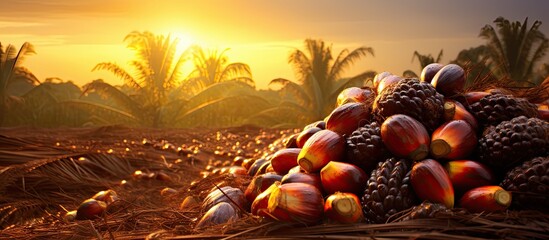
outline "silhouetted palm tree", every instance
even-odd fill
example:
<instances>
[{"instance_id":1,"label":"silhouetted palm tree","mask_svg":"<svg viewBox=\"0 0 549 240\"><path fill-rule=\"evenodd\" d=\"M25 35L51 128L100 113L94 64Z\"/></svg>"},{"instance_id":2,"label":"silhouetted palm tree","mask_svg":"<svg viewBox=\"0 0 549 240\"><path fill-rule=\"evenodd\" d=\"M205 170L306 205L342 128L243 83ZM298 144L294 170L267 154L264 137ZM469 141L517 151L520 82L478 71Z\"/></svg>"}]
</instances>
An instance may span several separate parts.
<instances>
[{"instance_id":1,"label":"silhouetted palm tree","mask_svg":"<svg viewBox=\"0 0 549 240\"><path fill-rule=\"evenodd\" d=\"M181 74L181 69L184 63L187 59L185 53L176 57L176 50L179 40L173 39L169 36L155 35L149 32L140 32L134 31L127 35L124 40L128 43L127 47L135 51L136 59L130 62L135 71L134 76L116 64L107 62L97 64L92 70L108 70L123 80L125 84L132 88L133 92L129 95L114 87L102 81L95 81L88 84L84 87L84 92L95 91L111 97L125 109L119 113L125 113L126 116L134 118L143 126L158 127L162 125L165 121L162 117L163 108L169 104L168 95L182 79Z\"/></svg>"},{"instance_id":2,"label":"silhouetted palm tree","mask_svg":"<svg viewBox=\"0 0 549 240\"><path fill-rule=\"evenodd\" d=\"M292 115L299 118L299 120L304 122L322 119L332 111L335 105L337 96L344 88L352 86L363 86L366 80L374 76L375 72L371 71L367 71L352 77L346 78L342 78L343 73L356 61L369 54L373 56L374 52L372 48L368 47L360 47L351 51L345 49L340 52L334 60L332 53L332 47L321 40L305 39L305 51L297 49L290 54L288 62L293 66L296 77L296 82L280 78L272 80L269 85L275 87L280 87L283 92L287 91L292 92L298 103L290 101L281 104L278 111L280 111L286 115ZM277 109L268 109L269 114L273 114ZM291 114L292 110L296 114Z\"/></svg>"},{"instance_id":3,"label":"silhouetted palm tree","mask_svg":"<svg viewBox=\"0 0 549 240\"><path fill-rule=\"evenodd\" d=\"M412 62L417 58L420 64L420 71L428 65L432 63L439 63L442 59L443 54L443 50L441 49L436 59L430 54L426 55L421 54L417 51L414 51L412 59Z\"/></svg>"},{"instance_id":4,"label":"silhouetted palm tree","mask_svg":"<svg viewBox=\"0 0 549 240\"><path fill-rule=\"evenodd\" d=\"M518 21L512 22L502 17L498 17L494 22L496 26L487 25L482 28L479 36L487 40L488 54L490 59L489 64L496 76L500 78L505 78L511 80L518 86L529 86L534 85L531 81L534 67L544 56L549 45L549 41L539 29L541 22L536 20L530 28L528 25L528 18L526 18L522 24Z\"/></svg>"},{"instance_id":5,"label":"silhouetted palm tree","mask_svg":"<svg viewBox=\"0 0 549 240\"><path fill-rule=\"evenodd\" d=\"M14 78L15 73L20 66L25 56L35 53L33 46L29 43L25 42L17 52L16 47L10 44L4 48L0 42L0 126L2 126L6 117L7 112L14 101L14 97L10 94L8 90L12 84L16 81L26 81L32 84L39 82L35 77L33 78Z\"/></svg>"}]
</instances>

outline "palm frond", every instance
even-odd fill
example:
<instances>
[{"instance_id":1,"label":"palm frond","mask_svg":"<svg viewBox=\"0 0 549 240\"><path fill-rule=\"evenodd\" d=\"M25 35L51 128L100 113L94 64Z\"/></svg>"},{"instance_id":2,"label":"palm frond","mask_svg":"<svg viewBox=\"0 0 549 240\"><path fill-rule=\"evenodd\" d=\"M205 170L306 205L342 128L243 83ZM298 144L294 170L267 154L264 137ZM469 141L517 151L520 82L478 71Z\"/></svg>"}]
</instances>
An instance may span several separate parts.
<instances>
[{"instance_id":1,"label":"palm frond","mask_svg":"<svg viewBox=\"0 0 549 240\"><path fill-rule=\"evenodd\" d=\"M131 113L115 108L102 104L87 101L76 99L71 100L63 101L58 104L65 106L80 109L84 109L88 112L92 113L101 114L99 115L105 114L110 115L109 122L112 124L119 123L115 120L119 120L122 122L134 125L137 124L143 124L143 120L140 116L136 116Z\"/></svg>"},{"instance_id":2,"label":"palm frond","mask_svg":"<svg viewBox=\"0 0 549 240\"><path fill-rule=\"evenodd\" d=\"M142 86L128 73L122 68L116 64L114 63L107 62L103 62L96 65L92 70L92 71L101 70L105 70L109 71L121 79L127 84L133 87L138 88L142 88Z\"/></svg>"},{"instance_id":3,"label":"palm frond","mask_svg":"<svg viewBox=\"0 0 549 240\"><path fill-rule=\"evenodd\" d=\"M311 106L312 104L312 97L309 92L304 89L303 86L296 83L287 79L279 78L269 81L271 82L267 85L272 89L278 89L281 91L287 91L293 94L294 96L302 105L307 106Z\"/></svg>"},{"instance_id":4,"label":"palm frond","mask_svg":"<svg viewBox=\"0 0 549 240\"><path fill-rule=\"evenodd\" d=\"M375 57L373 48L369 47L360 47L356 49L349 53L347 49L344 50L339 54L331 68L328 79L337 79L341 77L342 72L350 67L354 63L359 60L363 57L365 57L369 54Z\"/></svg>"},{"instance_id":5,"label":"palm frond","mask_svg":"<svg viewBox=\"0 0 549 240\"><path fill-rule=\"evenodd\" d=\"M137 117L141 115L143 110L140 104L136 102L130 97L119 89L111 85L100 80L96 80L89 83L84 86L83 96L88 92L93 91L97 92L102 95L109 97L113 101L114 101L132 115Z\"/></svg>"}]
</instances>

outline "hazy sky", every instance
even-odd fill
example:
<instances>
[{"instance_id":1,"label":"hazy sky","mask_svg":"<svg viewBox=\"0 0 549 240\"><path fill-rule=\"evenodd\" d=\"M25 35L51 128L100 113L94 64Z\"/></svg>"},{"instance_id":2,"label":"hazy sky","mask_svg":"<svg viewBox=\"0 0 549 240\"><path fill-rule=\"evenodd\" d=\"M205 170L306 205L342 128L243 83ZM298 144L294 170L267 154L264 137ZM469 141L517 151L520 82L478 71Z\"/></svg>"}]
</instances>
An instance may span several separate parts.
<instances>
[{"instance_id":1,"label":"hazy sky","mask_svg":"<svg viewBox=\"0 0 549 240\"><path fill-rule=\"evenodd\" d=\"M52 76L82 84L98 78L115 83L121 82L112 75L105 72L90 72L95 64L105 61L115 62L123 66L133 57L122 40L130 32L135 30L166 34L170 32L181 37L184 44L195 43L207 48L231 48L228 54L230 61L249 63L258 86L264 88L271 79L281 77L294 79L292 69L287 63L287 57L293 48L301 48L305 38L320 38L332 44L336 54L344 48L353 49L360 46L374 47L375 57L368 57L348 71L349 75L368 70L387 71L400 74L408 68L420 72L418 61L412 62L413 51L435 55L444 48L443 64L453 60L459 51L482 44L483 40L477 37L481 28L499 16L515 21L522 21L529 16L530 22L542 20L541 30L549 36L549 1L545 0L414 0L340 0L336 1L320 0L186 0L165 0L146 1L134 0L2 0L0 11L0 41L3 45L12 44L19 46L26 41L35 45L37 55L26 58L24 64L41 80Z\"/></svg>"}]
</instances>

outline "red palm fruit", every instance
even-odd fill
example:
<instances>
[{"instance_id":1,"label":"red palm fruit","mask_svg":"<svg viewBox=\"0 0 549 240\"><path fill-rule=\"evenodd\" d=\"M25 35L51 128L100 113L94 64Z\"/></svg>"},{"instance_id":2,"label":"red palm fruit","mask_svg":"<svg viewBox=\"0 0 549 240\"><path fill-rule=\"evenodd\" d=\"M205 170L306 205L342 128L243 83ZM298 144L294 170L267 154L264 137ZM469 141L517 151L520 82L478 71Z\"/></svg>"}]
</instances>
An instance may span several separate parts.
<instances>
[{"instance_id":1,"label":"red palm fruit","mask_svg":"<svg viewBox=\"0 0 549 240\"><path fill-rule=\"evenodd\" d=\"M302 148L305 144L306 141L313 135L323 129L316 127L312 127L310 128L304 129L298 136L296 139L296 143L298 147L298 148Z\"/></svg>"},{"instance_id":2,"label":"red palm fruit","mask_svg":"<svg viewBox=\"0 0 549 240\"><path fill-rule=\"evenodd\" d=\"M94 219L99 217L105 213L107 206L106 202L96 200L92 198L86 200L81 203L77 210L76 217L77 220L81 220Z\"/></svg>"},{"instance_id":3,"label":"red palm fruit","mask_svg":"<svg viewBox=\"0 0 549 240\"><path fill-rule=\"evenodd\" d=\"M463 195L459 202L460 206L466 209L471 212L485 212L502 211L506 209L510 206L512 199L512 195L508 192L498 186L482 186L470 190Z\"/></svg>"},{"instance_id":4,"label":"red palm fruit","mask_svg":"<svg viewBox=\"0 0 549 240\"><path fill-rule=\"evenodd\" d=\"M303 130L306 130L310 128L316 127L321 129L325 129L326 125L324 120L320 120L315 122L314 122L305 126Z\"/></svg>"},{"instance_id":5,"label":"red palm fruit","mask_svg":"<svg viewBox=\"0 0 549 240\"><path fill-rule=\"evenodd\" d=\"M240 166L231 166L229 167L228 168L228 173L239 176L243 176L247 175L247 171L244 167Z\"/></svg>"},{"instance_id":6,"label":"red palm fruit","mask_svg":"<svg viewBox=\"0 0 549 240\"><path fill-rule=\"evenodd\" d=\"M77 212L76 210L71 210L73 211L66 212L64 216L63 215L63 220L68 223L68 222L72 222L72 221L76 220L76 216Z\"/></svg>"},{"instance_id":7,"label":"red palm fruit","mask_svg":"<svg viewBox=\"0 0 549 240\"><path fill-rule=\"evenodd\" d=\"M284 139L283 143L286 149L287 148L298 148L297 143L297 137L299 134L300 133L295 133Z\"/></svg>"},{"instance_id":8,"label":"red palm fruit","mask_svg":"<svg viewBox=\"0 0 549 240\"><path fill-rule=\"evenodd\" d=\"M348 135L350 134L359 127L367 123L370 116L370 111L367 105L360 103L348 103L338 107L334 109L328 117L326 121L326 129L331 130L340 134L341 135Z\"/></svg>"},{"instance_id":9,"label":"red palm fruit","mask_svg":"<svg viewBox=\"0 0 549 240\"><path fill-rule=\"evenodd\" d=\"M274 153L271 159L271 164L274 170L277 174L283 175L287 173L290 169L296 166L297 166L297 159L299 154L301 150L301 148L285 148L287 149L282 149Z\"/></svg>"},{"instance_id":10,"label":"red palm fruit","mask_svg":"<svg viewBox=\"0 0 549 240\"><path fill-rule=\"evenodd\" d=\"M316 172L323 168L328 162L341 160L343 156L345 145L345 139L337 133L330 130L321 130L309 138L304 145L298 157L298 163L302 169L309 173Z\"/></svg>"},{"instance_id":11,"label":"red palm fruit","mask_svg":"<svg viewBox=\"0 0 549 240\"><path fill-rule=\"evenodd\" d=\"M380 83L384 78L389 76L392 75L390 72L382 72L380 73L375 75L373 79L373 88L378 94L377 90Z\"/></svg>"},{"instance_id":12,"label":"red palm fruit","mask_svg":"<svg viewBox=\"0 0 549 240\"><path fill-rule=\"evenodd\" d=\"M468 92L464 94L465 100L466 100L468 104L472 104L477 102L484 97L491 94L488 92L484 92L475 91L471 92Z\"/></svg>"},{"instance_id":13,"label":"red palm fruit","mask_svg":"<svg viewBox=\"0 0 549 240\"><path fill-rule=\"evenodd\" d=\"M117 194L114 190L108 189L110 190L102 191L101 191L95 194L92 198L93 199L100 201L102 201L108 204L110 204L118 200L119 200L119 198Z\"/></svg>"},{"instance_id":14,"label":"red palm fruit","mask_svg":"<svg viewBox=\"0 0 549 240\"><path fill-rule=\"evenodd\" d=\"M273 190L277 188L280 184L280 182L275 182L267 187L267 189L259 194L253 201L251 207L251 213L254 215L266 217L270 217L268 213L268 206L269 198Z\"/></svg>"},{"instance_id":15,"label":"red palm fruit","mask_svg":"<svg viewBox=\"0 0 549 240\"><path fill-rule=\"evenodd\" d=\"M427 159L413 165L410 178L414 191L419 198L430 202L443 204L448 208L452 208L454 204L454 191L451 182L447 173L441 165L436 161L431 159Z\"/></svg>"},{"instance_id":16,"label":"red palm fruit","mask_svg":"<svg viewBox=\"0 0 549 240\"><path fill-rule=\"evenodd\" d=\"M368 177L366 173L360 168L354 165L348 163L331 161L326 166L321 169L320 176L321 180L324 191L328 194L334 193L338 191L345 192L357 193L363 190L367 182Z\"/></svg>"},{"instance_id":17,"label":"red palm fruit","mask_svg":"<svg viewBox=\"0 0 549 240\"><path fill-rule=\"evenodd\" d=\"M420 81L431 83L431 82L433 78L444 66L443 64L437 63L431 63L424 67L420 75Z\"/></svg>"},{"instance_id":18,"label":"red palm fruit","mask_svg":"<svg viewBox=\"0 0 549 240\"><path fill-rule=\"evenodd\" d=\"M432 134L430 146L430 152L433 157L439 159L462 159L468 157L475 148L478 141L475 131L470 124L463 120L453 120L448 122L447 122L437 128Z\"/></svg>"},{"instance_id":19,"label":"red palm fruit","mask_svg":"<svg viewBox=\"0 0 549 240\"><path fill-rule=\"evenodd\" d=\"M364 89L356 87L345 88L342 92L341 91L337 98L337 106L339 106L343 105L347 103L360 102L364 102L371 96L372 92L369 88Z\"/></svg>"},{"instance_id":20,"label":"red palm fruit","mask_svg":"<svg viewBox=\"0 0 549 240\"><path fill-rule=\"evenodd\" d=\"M379 94L388 86L401 80L403 79L399 76L395 75L390 75L380 80L379 85L378 84L376 91Z\"/></svg>"},{"instance_id":21,"label":"red palm fruit","mask_svg":"<svg viewBox=\"0 0 549 240\"><path fill-rule=\"evenodd\" d=\"M408 158L417 161L424 159L428 155L429 149L430 137L424 126L419 122L413 118L402 114L397 114L386 119L381 126L381 137L384 144L390 152L396 156Z\"/></svg>"},{"instance_id":22,"label":"red palm fruit","mask_svg":"<svg viewBox=\"0 0 549 240\"><path fill-rule=\"evenodd\" d=\"M458 65L454 64L448 64L438 71L436 75L432 79L431 83L436 90L440 93L447 97L450 97L462 92L465 85L465 70Z\"/></svg>"},{"instance_id":23,"label":"red palm fruit","mask_svg":"<svg viewBox=\"0 0 549 240\"><path fill-rule=\"evenodd\" d=\"M257 175L256 174L262 166L266 163L268 163L268 160L265 158L260 158L256 160L255 160L248 169L248 175L253 176Z\"/></svg>"},{"instance_id":24,"label":"red palm fruit","mask_svg":"<svg viewBox=\"0 0 549 240\"><path fill-rule=\"evenodd\" d=\"M287 174L296 173L300 173L298 172L304 173L305 171L300 167L302 166L297 165L299 166L296 166L290 169Z\"/></svg>"},{"instance_id":25,"label":"red palm fruit","mask_svg":"<svg viewBox=\"0 0 549 240\"><path fill-rule=\"evenodd\" d=\"M301 183L289 183L287 184L282 184L276 188L273 189L270 195L268 205L269 214L273 216L276 220L291 222L296 222L308 224L313 224L319 222L322 218L323 214L324 202L321 192L315 187L309 184Z\"/></svg>"},{"instance_id":26,"label":"red palm fruit","mask_svg":"<svg viewBox=\"0 0 549 240\"><path fill-rule=\"evenodd\" d=\"M484 165L480 163L470 160L454 160L456 161L451 161L445 164L445 168L452 183L455 192L461 194L466 192L471 189L482 186L493 185L495 182L495 178L491 170Z\"/></svg>"},{"instance_id":27,"label":"red palm fruit","mask_svg":"<svg viewBox=\"0 0 549 240\"><path fill-rule=\"evenodd\" d=\"M237 210L232 204L224 202L218 203L207 211L198 222L196 226L197 229L205 228L206 227L233 222L239 219L240 215Z\"/></svg>"},{"instance_id":28,"label":"red palm fruit","mask_svg":"<svg viewBox=\"0 0 549 240\"><path fill-rule=\"evenodd\" d=\"M446 99L444 105L444 117L446 121L457 120L463 120L470 124L475 131L478 129L478 123L475 117L468 111L466 109L462 104L456 101L448 99Z\"/></svg>"},{"instance_id":29,"label":"red palm fruit","mask_svg":"<svg viewBox=\"0 0 549 240\"><path fill-rule=\"evenodd\" d=\"M247 159L246 159L243 161L241 166L249 170L250 168L256 160L257 159L251 158Z\"/></svg>"},{"instance_id":30,"label":"red palm fruit","mask_svg":"<svg viewBox=\"0 0 549 240\"><path fill-rule=\"evenodd\" d=\"M266 174L259 175L254 177L246 189L244 194L248 202L252 202L260 193L264 191L271 185L275 182L280 181L282 180L282 176L276 174L270 173L264 173Z\"/></svg>"},{"instance_id":31,"label":"red palm fruit","mask_svg":"<svg viewBox=\"0 0 549 240\"><path fill-rule=\"evenodd\" d=\"M245 158L241 156L237 156L233 159L232 164L234 166L242 166L243 161L244 163Z\"/></svg>"},{"instance_id":32,"label":"red palm fruit","mask_svg":"<svg viewBox=\"0 0 549 240\"><path fill-rule=\"evenodd\" d=\"M364 219L360 202L358 198L355 194L351 193L336 192L327 198L324 207L324 214L331 220L335 222L342 223L358 223L363 221Z\"/></svg>"},{"instance_id":33,"label":"red palm fruit","mask_svg":"<svg viewBox=\"0 0 549 240\"><path fill-rule=\"evenodd\" d=\"M298 183L296 182L309 184L314 186L322 192L323 188L320 176L319 174L297 172L295 173L289 173L282 177L281 183L283 184L292 183Z\"/></svg>"},{"instance_id":34,"label":"red palm fruit","mask_svg":"<svg viewBox=\"0 0 549 240\"><path fill-rule=\"evenodd\" d=\"M543 120L548 121L549 121L549 110L545 109L538 109L538 117Z\"/></svg>"}]
</instances>

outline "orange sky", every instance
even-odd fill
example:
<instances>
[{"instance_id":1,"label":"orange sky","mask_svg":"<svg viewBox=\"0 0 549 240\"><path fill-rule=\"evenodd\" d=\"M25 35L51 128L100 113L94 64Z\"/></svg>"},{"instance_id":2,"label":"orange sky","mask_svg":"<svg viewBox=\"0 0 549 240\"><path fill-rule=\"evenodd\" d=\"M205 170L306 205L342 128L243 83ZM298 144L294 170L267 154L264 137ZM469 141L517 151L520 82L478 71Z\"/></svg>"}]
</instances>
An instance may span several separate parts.
<instances>
[{"instance_id":1,"label":"orange sky","mask_svg":"<svg viewBox=\"0 0 549 240\"><path fill-rule=\"evenodd\" d=\"M24 64L41 80L50 77L58 77L64 80L71 80L80 85L98 78L117 84L122 83L108 72L90 72L96 63L107 61L115 62L128 69L126 64L132 57L122 40L130 32L134 30L165 34L171 32L183 37L183 42L192 42L207 48L232 48L227 54L230 60L249 64L258 87L264 88L271 79L282 77L293 79L292 69L287 63L287 55L295 47L301 48L304 38L320 38L333 44L336 53L345 48L352 49L361 46L373 47L376 55L358 63L347 73L352 74L367 70L388 71L398 74L409 68L419 73L418 62L412 62L412 53L416 50L424 54L436 54L444 48L443 64L453 60L460 50L482 44L482 40L477 37L481 27L491 22L499 16L522 21L528 16L532 20L543 20L542 31L548 35L549 16L543 11L549 9L549 1L539 0L514 1L510 0L459 1L443 0L430 1L386 0L381 1L361 0L330 1L326 0L258 0L254 1L236 0L227 1L215 0L162 1L100 0L3 0L0 9L0 43L20 46L25 40L35 45L37 55L26 58Z\"/></svg>"}]
</instances>

